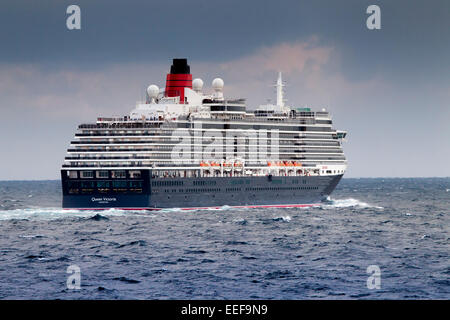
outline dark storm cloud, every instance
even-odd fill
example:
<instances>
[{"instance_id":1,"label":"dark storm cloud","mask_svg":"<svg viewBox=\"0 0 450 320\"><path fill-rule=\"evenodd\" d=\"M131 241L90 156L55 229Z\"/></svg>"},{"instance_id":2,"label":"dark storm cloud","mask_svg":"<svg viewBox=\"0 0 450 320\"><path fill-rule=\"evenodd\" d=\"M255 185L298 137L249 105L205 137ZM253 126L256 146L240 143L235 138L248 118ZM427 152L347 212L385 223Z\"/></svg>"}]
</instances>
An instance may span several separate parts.
<instances>
[{"instance_id":1,"label":"dark storm cloud","mask_svg":"<svg viewBox=\"0 0 450 320\"><path fill-rule=\"evenodd\" d=\"M326 1L210 1L200 0L184 1L110 1L104 0L54 1L3 1L0 5L0 37L2 45L0 59L1 63L44 63L53 66L60 63L89 68L110 63L164 60L169 56L184 56L207 61L218 61L234 58L251 52L257 47L273 45L282 42L308 39L312 35L319 35L320 42L342 47L344 67L349 76L366 78L369 70L399 68L407 72L426 72L438 70L440 58L449 53L450 42L448 37L450 1L382 1L368 0ZM371 32L365 27L366 7L374 2L382 7L382 30ZM66 9L69 4L78 4L82 11L82 31L70 31L65 28ZM411 63L418 69L411 70Z\"/></svg>"},{"instance_id":2,"label":"dark storm cloud","mask_svg":"<svg viewBox=\"0 0 450 320\"><path fill-rule=\"evenodd\" d=\"M8 145L8 156L4 158L0 179L28 179L57 178L65 151L78 123L94 121L97 116L125 115L131 110L135 101L142 98L146 86L152 83L164 87L164 78L173 57L188 57L195 77L203 77L207 91L212 79L218 75L224 78L226 96L246 97L250 109L275 96L269 87L280 70L288 82L287 93L288 102L294 106L326 107L332 113L337 129L349 130L345 151L349 161L348 176L449 176L449 172L450 106L450 1L382 1L368 0L324 1L202 1L107 1L101 0L39 1L0 1L0 133L1 145ZM66 7L74 3L81 7L81 31L69 31L66 27ZM366 28L366 9L371 3L381 6L381 30L371 31Z\"/></svg>"}]
</instances>

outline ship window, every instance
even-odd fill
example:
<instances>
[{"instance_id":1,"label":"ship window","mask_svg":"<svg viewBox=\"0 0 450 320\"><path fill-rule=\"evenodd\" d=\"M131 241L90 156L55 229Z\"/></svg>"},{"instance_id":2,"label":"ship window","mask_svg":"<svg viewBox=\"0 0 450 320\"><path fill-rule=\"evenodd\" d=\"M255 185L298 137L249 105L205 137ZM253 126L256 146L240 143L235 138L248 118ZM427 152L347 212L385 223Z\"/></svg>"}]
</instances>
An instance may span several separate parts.
<instances>
[{"instance_id":1,"label":"ship window","mask_svg":"<svg viewBox=\"0 0 450 320\"><path fill-rule=\"evenodd\" d=\"M94 182L92 181L84 181L80 182L81 189L82 188L86 188L90 189L94 187Z\"/></svg>"},{"instance_id":2,"label":"ship window","mask_svg":"<svg viewBox=\"0 0 450 320\"><path fill-rule=\"evenodd\" d=\"M127 186L127 185L126 181L113 181L112 184L113 188L126 188Z\"/></svg>"},{"instance_id":3,"label":"ship window","mask_svg":"<svg viewBox=\"0 0 450 320\"><path fill-rule=\"evenodd\" d=\"M129 182L130 192L138 193L142 193L142 182L140 181L131 181Z\"/></svg>"},{"instance_id":4,"label":"ship window","mask_svg":"<svg viewBox=\"0 0 450 320\"><path fill-rule=\"evenodd\" d=\"M130 178L141 178L141 171L129 171Z\"/></svg>"},{"instance_id":5,"label":"ship window","mask_svg":"<svg viewBox=\"0 0 450 320\"><path fill-rule=\"evenodd\" d=\"M109 177L108 172L109 171L97 171L96 173L96 177L99 178L107 178Z\"/></svg>"},{"instance_id":6,"label":"ship window","mask_svg":"<svg viewBox=\"0 0 450 320\"><path fill-rule=\"evenodd\" d=\"M68 188L77 188L79 187L79 183L76 181L68 181L67 184Z\"/></svg>"},{"instance_id":7,"label":"ship window","mask_svg":"<svg viewBox=\"0 0 450 320\"><path fill-rule=\"evenodd\" d=\"M98 181L97 184L97 188L109 188L110 186L110 185L109 181Z\"/></svg>"},{"instance_id":8,"label":"ship window","mask_svg":"<svg viewBox=\"0 0 450 320\"><path fill-rule=\"evenodd\" d=\"M126 178L126 174L125 170L119 170L117 171L112 171L111 177L114 178Z\"/></svg>"},{"instance_id":9,"label":"ship window","mask_svg":"<svg viewBox=\"0 0 450 320\"><path fill-rule=\"evenodd\" d=\"M68 172L68 177L72 179L74 179L78 178L78 176L77 171L68 171L67 174Z\"/></svg>"},{"instance_id":10,"label":"ship window","mask_svg":"<svg viewBox=\"0 0 450 320\"><path fill-rule=\"evenodd\" d=\"M130 188L142 188L142 182L140 181L130 181L129 184Z\"/></svg>"},{"instance_id":11,"label":"ship window","mask_svg":"<svg viewBox=\"0 0 450 320\"><path fill-rule=\"evenodd\" d=\"M81 178L93 178L93 171L81 171Z\"/></svg>"},{"instance_id":12,"label":"ship window","mask_svg":"<svg viewBox=\"0 0 450 320\"><path fill-rule=\"evenodd\" d=\"M210 109L212 111L223 111L225 110L225 106L221 105L223 106L219 106L215 105L216 106L211 106Z\"/></svg>"}]
</instances>

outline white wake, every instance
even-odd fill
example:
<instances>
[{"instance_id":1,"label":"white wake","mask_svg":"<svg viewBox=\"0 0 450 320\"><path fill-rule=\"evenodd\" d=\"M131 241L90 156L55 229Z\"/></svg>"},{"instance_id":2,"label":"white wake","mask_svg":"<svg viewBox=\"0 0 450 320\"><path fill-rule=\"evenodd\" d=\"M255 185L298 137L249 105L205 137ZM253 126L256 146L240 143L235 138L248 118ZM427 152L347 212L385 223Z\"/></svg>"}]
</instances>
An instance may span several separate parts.
<instances>
[{"instance_id":1,"label":"white wake","mask_svg":"<svg viewBox=\"0 0 450 320\"><path fill-rule=\"evenodd\" d=\"M322 204L320 207L324 209L341 208L353 207L366 208L374 208L382 210L383 208L384 207L372 205L362 201L353 198L349 198L347 199L327 199L326 203Z\"/></svg>"},{"instance_id":2,"label":"white wake","mask_svg":"<svg viewBox=\"0 0 450 320\"><path fill-rule=\"evenodd\" d=\"M137 213L137 211L126 211L118 209L98 210L77 210L57 208L26 208L24 209L0 210L0 220L12 220L14 219L21 220L25 219L30 220L51 220L67 218L69 217L88 218L92 217L98 214L102 216L123 216L130 213Z\"/></svg>"}]
</instances>

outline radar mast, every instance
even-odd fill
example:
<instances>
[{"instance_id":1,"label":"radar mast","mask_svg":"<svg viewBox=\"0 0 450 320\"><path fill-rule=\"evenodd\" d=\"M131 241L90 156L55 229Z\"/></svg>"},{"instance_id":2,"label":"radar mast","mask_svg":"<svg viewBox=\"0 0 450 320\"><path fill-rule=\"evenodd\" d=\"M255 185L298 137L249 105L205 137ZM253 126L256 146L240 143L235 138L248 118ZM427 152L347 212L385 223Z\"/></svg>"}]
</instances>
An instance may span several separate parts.
<instances>
[{"instance_id":1,"label":"radar mast","mask_svg":"<svg viewBox=\"0 0 450 320\"><path fill-rule=\"evenodd\" d=\"M284 92L283 88L285 85L282 80L282 74L280 71L278 74L277 84L276 82L277 98L276 105L280 107L285 107Z\"/></svg>"}]
</instances>

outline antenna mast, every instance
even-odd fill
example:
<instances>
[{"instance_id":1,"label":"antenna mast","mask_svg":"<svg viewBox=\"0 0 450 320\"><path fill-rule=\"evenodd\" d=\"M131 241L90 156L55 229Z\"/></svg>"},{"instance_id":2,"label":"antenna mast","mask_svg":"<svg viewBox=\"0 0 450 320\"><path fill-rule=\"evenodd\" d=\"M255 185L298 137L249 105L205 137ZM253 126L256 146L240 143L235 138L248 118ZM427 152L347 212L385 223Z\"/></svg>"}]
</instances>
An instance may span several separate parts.
<instances>
[{"instance_id":1,"label":"antenna mast","mask_svg":"<svg viewBox=\"0 0 450 320\"><path fill-rule=\"evenodd\" d=\"M282 74L283 73L279 72L277 81L276 85L277 95L277 100L276 102L277 106L284 107L284 92L283 87L285 86L283 83L282 78Z\"/></svg>"}]
</instances>

